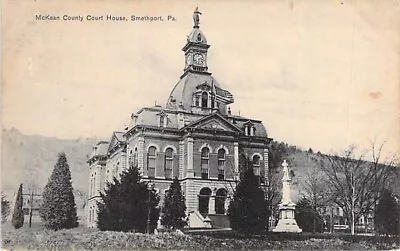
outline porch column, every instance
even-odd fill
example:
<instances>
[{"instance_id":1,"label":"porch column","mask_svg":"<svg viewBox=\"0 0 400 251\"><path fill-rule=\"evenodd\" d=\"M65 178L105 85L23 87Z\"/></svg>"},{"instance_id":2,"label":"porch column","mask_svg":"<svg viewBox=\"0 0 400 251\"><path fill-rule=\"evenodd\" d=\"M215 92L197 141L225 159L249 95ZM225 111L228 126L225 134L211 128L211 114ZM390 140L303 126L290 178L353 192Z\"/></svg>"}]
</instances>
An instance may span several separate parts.
<instances>
[{"instance_id":1,"label":"porch column","mask_svg":"<svg viewBox=\"0 0 400 251\"><path fill-rule=\"evenodd\" d=\"M217 213L215 211L215 196L210 196L209 203L209 214L213 214Z\"/></svg>"},{"instance_id":2,"label":"porch column","mask_svg":"<svg viewBox=\"0 0 400 251\"><path fill-rule=\"evenodd\" d=\"M143 136L140 136L138 140L139 144L138 145L138 170L139 172L143 177L144 173L144 153L145 155L144 146L144 141L145 141ZM146 174L147 176L147 173Z\"/></svg>"},{"instance_id":3,"label":"porch column","mask_svg":"<svg viewBox=\"0 0 400 251\"><path fill-rule=\"evenodd\" d=\"M179 177L180 179L184 177L184 156L185 152L184 147L185 147L184 145L184 141L180 141L179 144Z\"/></svg>"},{"instance_id":4,"label":"porch column","mask_svg":"<svg viewBox=\"0 0 400 251\"><path fill-rule=\"evenodd\" d=\"M269 166L268 161L269 163L268 154L268 148L265 148L264 151L264 177L266 181L266 184L269 184Z\"/></svg>"},{"instance_id":5,"label":"porch column","mask_svg":"<svg viewBox=\"0 0 400 251\"><path fill-rule=\"evenodd\" d=\"M239 150L238 148L239 146L238 142L234 142L234 172L235 178L237 178L239 173Z\"/></svg>"},{"instance_id":6,"label":"porch column","mask_svg":"<svg viewBox=\"0 0 400 251\"><path fill-rule=\"evenodd\" d=\"M193 138L189 137L187 139L187 157L188 155L187 164L187 172L186 177L190 178L194 177L193 162Z\"/></svg>"}]
</instances>

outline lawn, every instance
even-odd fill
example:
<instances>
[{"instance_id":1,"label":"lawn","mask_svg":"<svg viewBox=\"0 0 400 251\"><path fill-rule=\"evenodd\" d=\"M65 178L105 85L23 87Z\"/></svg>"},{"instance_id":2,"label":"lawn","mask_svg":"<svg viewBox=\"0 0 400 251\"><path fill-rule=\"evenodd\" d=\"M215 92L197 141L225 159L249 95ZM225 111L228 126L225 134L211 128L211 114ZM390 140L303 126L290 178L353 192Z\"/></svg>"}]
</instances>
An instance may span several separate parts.
<instances>
[{"instance_id":1,"label":"lawn","mask_svg":"<svg viewBox=\"0 0 400 251\"><path fill-rule=\"evenodd\" d=\"M134 233L112 232L103 232L80 227L74 229L57 231L50 231L37 226L30 228L26 226L20 229L16 230L6 223L1 229L2 237L2 248L17 250L25 249L44 250L111 250L156 249L191 250L216 250L239 249L245 250L252 249L257 249L314 250L361 250L390 249L399 248L399 238L372 240L375 238L361 238L351 239L347 236L321 236L321 238L305 234L299 235L278 235L274 234L262 236L253 236L247 237L232 232L212 233L194 233L181 235L174 233L160 233L157 235L151 235Z\"/></svg>"}]
</instances>

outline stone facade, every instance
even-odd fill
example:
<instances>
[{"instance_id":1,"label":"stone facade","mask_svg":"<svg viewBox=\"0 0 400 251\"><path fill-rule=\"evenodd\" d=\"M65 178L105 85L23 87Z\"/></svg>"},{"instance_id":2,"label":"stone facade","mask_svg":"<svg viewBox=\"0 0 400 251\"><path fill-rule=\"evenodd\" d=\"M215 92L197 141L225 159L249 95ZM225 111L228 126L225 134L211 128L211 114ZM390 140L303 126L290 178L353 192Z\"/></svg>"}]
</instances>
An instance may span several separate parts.
<instances>
[{"instance_id":1,"label":"stone facade","mask_svg":"<svg viewBox=\"0 0 400 251\"><path fill-rule=\"evenodd\" d=\"M196 24L188 37L187 42L183 49L185 56L185 62L184 71L177 83L173 88L165 106L144 107L131 116L132 124L122 132L114 132L109 142L100 142L94 147L94 151L88 161L90 170L89 185L89 196L87 210L87 226L96 227L97 208L96 201L100 199L99 192L104 191L106 182L118 177L122 171L131 166L137 166L144 180L152 182L160 196L162 205L165 193L174 177L178 177L181 183L186 200L187 208L191 227L215 227L212 218L225 215L235 186L238 180L240 168L239 159L239 154L246 154L253 162L253 170L265 184L265 175L268 171L268 144L270 140L261 121L231 114L230 109L228 105L234 102L232 94L221 86L208 70L207 61L208 44L204 35Z\"/></svg>"}]
</instances>

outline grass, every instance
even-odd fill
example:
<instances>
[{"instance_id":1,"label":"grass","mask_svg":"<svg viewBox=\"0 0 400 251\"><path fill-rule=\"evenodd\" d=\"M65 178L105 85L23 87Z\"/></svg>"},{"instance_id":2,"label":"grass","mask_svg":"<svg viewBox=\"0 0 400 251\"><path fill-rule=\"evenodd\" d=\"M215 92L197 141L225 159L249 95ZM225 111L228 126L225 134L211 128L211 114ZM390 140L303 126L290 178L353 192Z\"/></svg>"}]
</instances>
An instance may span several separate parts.
<instances>
[{"instance_id":1,"label":"grass","mask_svg":"<svg viewBox=\"0 0 400 251\"><path fill-rule=\"evenodd\" d=\"M231 231L217 232L212 233L206 232L200 232L182 235L174 233L160 233L157 235L149 235L145 234L116 232L107 231L103 232L80 227L74 229L57 231L58 232L46 230L37 225L31 228L26 226L15 231L10 225L4 224L1 229L2 235L2 248L13 250L24 250L28 249L39 250L126 250L159 249L163 250L167 249L172 250L219 250L238 249L247 250L251 249L310 250L361 250L388 249L399 248L399 238L393 238L389 241L384 239L380 242L369 238L350 238L346 235L336 236L329 235L329 237L322 235L300 234L274 234L254 236L246 236Z\"/></svg>"}]
</instances>

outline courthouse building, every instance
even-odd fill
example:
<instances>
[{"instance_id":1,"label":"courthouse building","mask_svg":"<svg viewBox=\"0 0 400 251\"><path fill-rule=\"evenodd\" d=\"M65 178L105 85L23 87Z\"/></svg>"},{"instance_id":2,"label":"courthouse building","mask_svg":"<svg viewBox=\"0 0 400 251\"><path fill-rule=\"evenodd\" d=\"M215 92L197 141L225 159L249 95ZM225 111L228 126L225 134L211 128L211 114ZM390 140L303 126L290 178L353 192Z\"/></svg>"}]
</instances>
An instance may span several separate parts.
<instances>
[{"instance_id":1,"label":"courthouse building","mask_svg":"<svg viewBox=\"0 0 400 251\"><path fill-rule=\"evenodd\" d=\"M112 181L113 177L117 177L130 166L137 166L144 180L152 182L160 197L160 207L174 176L179 178L186 199L187 213L190 227L226 227L229 222L226 215L230 199L239 176L239 151L252 160L253 172L262 179L268 171L268 144L271 139L267 137L267 132L261 121L232 114L228 106L234 102L233 95L226 88L229 84L222 86L208 68L207 54L210 46L204 34L199 27L199 13L197 8L193 15L194 25L183 48L185 63L182 74L167 98L165 106L144 107L131 115L131 125L123 130L113 132L109 142L99 141L88 161L90 170L89 181L89 196L87 206L87 223L89 227L96 227L97 213L96 201L100 199L99 192L104 191L106 182Z\"/></svg>"}]
</instances>

